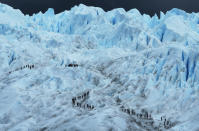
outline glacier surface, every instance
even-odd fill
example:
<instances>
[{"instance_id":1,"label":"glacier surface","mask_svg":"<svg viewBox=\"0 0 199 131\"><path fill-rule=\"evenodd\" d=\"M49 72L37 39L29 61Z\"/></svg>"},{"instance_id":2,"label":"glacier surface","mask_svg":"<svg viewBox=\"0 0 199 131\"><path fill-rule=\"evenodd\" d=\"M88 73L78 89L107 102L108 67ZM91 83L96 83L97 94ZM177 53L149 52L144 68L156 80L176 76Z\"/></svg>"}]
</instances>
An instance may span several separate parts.
<instances>
[{"instance_id":1,"label":"glacier surface","mask_svg":"<svg viewBox=\"0 0 199 131\"><path fill-rule=\"evenodd\" d=\"M199 13L188 13L179 9L173 9L164 14L160 12L160 19L156 15L152 17L145 14L141 15L139 11L135 9L127 11L121 8L112 10L107 12L100 8L94 7L89 7L82 4L74 7L70 10L55 15L53 8L46 11L48 12L35 14L31 16L22 14L21 11L0 3L0 111L0 130L3 131L65 131L79 130L84 131L104 131L108 130L121 131L139 131L152 130L195 131L199 130L199 31ZM89 91L89 96L82 100L82 104L94 105L94 109L82 108L73 105L71 100L75 97L80 95L86 91ZM145 110L151 115L153 122L128 113L128 110L121 110L121 105L128 109L132 109L138 114ZM164 128L164 124L161 120L162 117L166 118L171 124L168 128ZM78 64L78 67L68 67L67 64ZM26 67L26 65L35 65L32 69Z\"/></svg>"}]
</instances>

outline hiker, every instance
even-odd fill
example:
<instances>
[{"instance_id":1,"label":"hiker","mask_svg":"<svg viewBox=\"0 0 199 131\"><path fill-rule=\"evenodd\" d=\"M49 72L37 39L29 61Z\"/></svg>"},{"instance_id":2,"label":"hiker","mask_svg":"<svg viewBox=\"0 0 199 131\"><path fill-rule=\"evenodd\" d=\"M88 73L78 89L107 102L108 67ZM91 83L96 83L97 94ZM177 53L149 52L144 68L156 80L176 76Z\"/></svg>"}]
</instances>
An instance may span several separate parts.
<instances>
[{"instance_id":1,"label":"hiker","mask_svg":"<svg viewBox=\"0 0 199 131\"><path fill-rule=\"evenodd\" d=\"M167 128L170 124L170 122L168 120L166 123Z\"/></svg>"},{"instance_id":2,"label":"hiker","mask_svg":"<svg viewBox=\"0 0 199 131\"><path fill-rule=\"evenodd\" d=\"M87 108L90 109L90 107L87 103Z\"/></svg>"},{"instance_id":3,"label":"hiker","mask_svg":"<svg viewBox=\"0 0 199 131\"><path fill-rule=\"evenodd\" d=\"M87 93L87 96L89 96L89 90Z\"/></svg>"},{"instance_id":4,"label":"hiker","mask_svg":"<svg viewBox=\"0 0 199 131\"><path fill-rule=\"evenodd\" d=\"M91 109L94 109L94 105L93 106L92 104Z\"/></svg>"},{"instance_id":5,"label":"hiker","mask_svg":"<svg viewBox=\"0 0 199 131\"><path fill-rule=\"evenodd\" d=\"M69 64L68 67L73 67L73 64Z\"/></svg>"},{"instance_id":6,"label":"hiker","mask_svg":"<svg viewBox=\"0 0 199 131\"><path fill-rule=\"evenodd\" d=\"M73 97L72 102L72 104L75 105L75 99Z\"/></svg>"},{"instance_id":7,"label":"hiker","mask_svg":"<svg viewBox=\"0 0 199 131\"><path fill-rule=\"evenodd\" d=\"M166 117L165 116L161 116L161 121L166 121Z\"/></svg>"},{"instance_id":8,"label":"hiker","mask_svg":"<svg viewBox=\"0 0 199 131\"><path fill-rule=\"evenodd\" d=\"M89 109L91 110L91 105L89 105Z\"/></svg>"},{"instance_id":9,"label":"hiker","mask_svg":"<svg viewBox=\"0 0 199 131\"><path fill-rule=\"evenodd\" d=\"M165 127L169 125L169 120L168 122L165 118L164 123L164 127L167 128Z\"/></svg>"},{"instance_id":10,"label":"hiker","mask_svg":"<svg viewBox=\"0 0 199 131\"><path fill-rule=\"evenodd\" d=\"M139 117L142 118L142 114L140 112Z\"/></svg>"},{"instance_id":11,"label":"hiker","mask_svg":"<svg viewBox=\"0 0 199 131\"><path fill-rule=\"evenodd\" d=\"M147 120L149 116L148 112L147 111L146 118Z\"/></svg>"},{"instance_id":12,"label":"hiker","mask_svg":"<svg viewBox=\"0 0 199 131\"><path fill-rule=\"evenodd\" d=\"M122 111L123 113L124 111L124 106L121 106L120 108Z\"/></svg>"},{"instance_id":13,"label":"hiker","mask_svg":"<svg viewBox=\"0 0 199 131\"><path fill-rule=\"evenodd\" d=\"M127 109L127 112L130 116L130 109Z\"/></svg>"},{"instance_id":14,"label":"hiker","mask_svg":"<svg viewBox=\"0 0 199 131\"><path fill-rule=\"evenodd\" d=\"M84 94L84 98L86 98L87 94L85 92Z\"/></svg>"},{"instance_id":15,"label":"hiker","mask_svg":"<svg viewBox=\"0 0 199 131\"><path fill-rule=\"evenodd\" d=\"M144 118L147 119L148 119L148 112L145 112Z\"/></svg>"},{"instance_id":16,"label":"hiker","mask_svg":"<svg viewBox=\"0 0 199 131\"><path fill-rule=\"evenodd\" d=\"M149 114L148 117L149 120L152 120L151 114Z\"/></svg>"},{"instance_id":17,"label":"hiker","mask_svg":"<svg viewBox=\"0 0 199 131\"><path fill-rule=\"evenodd\" d=\"M132 108L131 113L133 115L135 115L135 112Z\"/></svg>"},{"instance_id":18,"label":"hiker","mask_svg":"<svg viewBox=\"0 0 199 131\"><path fill-rule=\"evenodd\" d=\"M77 107L79 107L79 103L77 101Z\"/></svg>"},{"instance_id":19,"label":"hiker","mask_svg":"<svg viewBox=\"0 0 199 131\"><path fill-rule=\"evenodd\" d=\"M169 123L171 122L167 121L167 125L171 124Z\"/></svg>"},{"instance_id":20,"label":"hiker","mask_svg":"<svg viewBox=\"0 0 199 131\"><path fill-rule=\"evenodd\" d=\"M89 105L89 109L91 110L91 105Z\"/></svg>"}]
</instances>

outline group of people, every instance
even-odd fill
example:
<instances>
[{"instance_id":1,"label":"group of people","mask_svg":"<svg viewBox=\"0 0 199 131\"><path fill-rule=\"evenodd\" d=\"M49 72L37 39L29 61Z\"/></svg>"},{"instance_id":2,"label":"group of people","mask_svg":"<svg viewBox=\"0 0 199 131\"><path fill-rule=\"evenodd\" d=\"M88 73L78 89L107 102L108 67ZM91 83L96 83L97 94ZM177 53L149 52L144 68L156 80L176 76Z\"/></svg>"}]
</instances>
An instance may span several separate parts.
<instances>
[{"instance_id":1,"label":"group of people","mask_svg":"<svg viewBox=\"0 0 199 131\"><path fill-rule=\"evenodd\" d=\"M130 115L134 115L138 117L137 118L151 120L153 120L151 116L151 114L150 114L146 111L142 111L142 113L136 113L134 109L124 108L126 107L122 106L120 107L122 111Z\"/></svg>"},{"instance_id":2,"label":"group of people","mask_svg":"<svg viewBox=\"0 0 199 131\"><path fill-rule=\"evenodd\" d=\"M30 65L29 64L24 66L23 66L19 68L16 68L14 71L10 71L9 74L15 71L24 70L22 69L29 68L30 70L36 67L35 66L34 64Z\"/></svg>"},{"instance_id":3,"label":"group of people","mask_svg":"<svg viewBox=\"0 0 199 131\"><path fill-rule=\"evenodd\" d=\"M134 109L124 108L126 107L122 106L120 107L122 111L130 115L133 115L140 119L151 120L150 123L152 126L154 123L154 121L152 117L151 118L151 114L149 114L146 110L142 110L141 113L136 113ZM168 129L172 127L172 123L168 120L166 119L167 118L162 116L161 118L161 122L163 122L164 128L167 129Z\"/></svg>"},{"instance_id":4,"label":"group of people","mask_svg":"<svg viewBox=\"0 0 199 131\"><path fill-rule=\"evenodd\" d=\"M122 106L120 107L122 111L130 115L136 116L138 118L144 120L148 120L146 122L151 125L155 124L154 123L154 121L152 117L151 118L151 114L149 114L146 110L142 110L141 113L136 113L134 109L124 108L126 107ZM145 127L147 126L142 126Z\"/></svg>"},{"instance_id":5,"label":"group of people","mask_svg":"<svg viewBox=\"0 0 199 131\"><path fill-rule=\"evenodd\" d=\"M83 94L76 97L73 97L72 100L72 105L75 106L86 109L93 110L94 109L94 105L84 104L82 102L89 97L89 91L88 91L84 93Z\"/></svg>"},{"instance_id":6,"label":"group of people","mask_svg":"<svg viewBox=\"0 0 199 131\"><path fill-rule=\"evenodd\" d=\"M171 127L172 123L168 120L167 120L165 116L163 117L162 115L161 120L163 122L164 126L164 128L169 129Z\"/></svg>"},{"instance_id":7,"label":"group of people","mask_svg":"<svg viewBox=\"0 0 199 131\"><path fill-rule=\"evenodd\" d=\"M94 105L84 104L77 102L76 105L78 107L86 109L93 110L94 109Z\"/></svg>"},{"instance_id":8,"label":"group of people","mask_svg":"<svg viewBox=\"0 0 199 131\"><path fill-rule=\"evenodd\" d=\"M78 64L67 64L69 65L65 65L65 67L78 67Z\"/></svg>"}]
</instances>

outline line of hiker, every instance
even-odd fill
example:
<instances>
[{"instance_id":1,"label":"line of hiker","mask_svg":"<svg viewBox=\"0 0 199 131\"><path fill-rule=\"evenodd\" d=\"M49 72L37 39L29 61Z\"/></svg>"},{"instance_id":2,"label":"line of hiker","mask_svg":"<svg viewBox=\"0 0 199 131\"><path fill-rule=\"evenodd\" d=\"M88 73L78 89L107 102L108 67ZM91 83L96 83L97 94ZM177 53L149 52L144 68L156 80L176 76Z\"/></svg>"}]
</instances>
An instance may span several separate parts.
<instances>
[{"instance_id":1,"label":"line of hiker","mask_svg":"<svg viewBox=\"0 0 199 131\"><path fill-rule=\"evenodd\" d=\"M76 105L73 106L79 107L85 109L93 110L94 109L94 105L84 104L77 102Z\"/></svg>"},{"instance_id":2,"label":"line of hiker","mask_svg":"<svg viewBox=\"0 0 199 131\"><path fill-rule=\"evenodd\" d=\"M140 113L136 113L134 109L124 108L126 107L122 106L119 108L124 112L130 115L136 116L138 119L147 120L151 120L146 123L150 123L148 124L153 125L155 121L154 120L151 115L152 114L149 114L146 110L142 109ZM164 116L162 116L160 120L161 122L159 126L159 128L162 127L161 125L164 125L162 126L166 129L168 129L174 126L176 124L174 123L173 123Z\"/></svg>"},{"instance_id":3,"label":"line of hiker","mask_svg":"<svg viewBox=\"0 0 199 131\"><path fill-rule=\"evenodd\" d=\"M161 116L161 122L163 122L164 128L167 129L168 129L174 126L175 124L176 123L172 123L170 120L166 119L166 117L165 116Z\"/></svg>"},{"instance_id":4,"label":"line of hiker","mask_svg":"<svg viewBox=\"0 0 199 131\"><path fill-rule=\"evenodd\" d=\"M149 114L146 110L142 109L141 112L137 113L134 109L124 108L126 107L122 106L119 108L123 111L122 112L128 113L126 114L131 115L136 117L139 118L134 121L137 123L143 122L141 125L146 128L148 126L153 127L154 121L152 117L151 118L151 114Z\"/></svg>"},{"instance_id":5,"label":"line of hiker","mask_svg":"<svg viewBox=\"0 0 199 131\"><path fill-rule=\"evenodd\" d=\"M72 98L72 105L78 107L86 109L93 110L94 109L94 105L84 104L83 103L84 100L87 99L88 99L90 93L89 92L88 90L87 92L83 93L83 94Z\"/></svg>"},{"instance_id":6,"label":"line of hiker","mask_svg":"<svg viewBox=\"0 0 199 131\"><path fill-rule=\"evenodd\" d=\"M83 100L88 98L89 96L89 91L88 91L84 93L83 94L72 98L72 103L74 106L76 101L77 103L77 100Z\"/></svg>"},{"instance_id":7,"label":"line of hiker","mask_svg":"<svg viewBox=\"0 0 199 131\"><path fill-rule=\"evenodd\" d=\"M35 66L34 64L30 65L29 64L24 66L23 66L19 68L17 68L13 71L8 72L9 74L16 71L22 70L26 68L30 69L30 70L36 67Z\"/></svg>"},{"instance_id":8,"label":"line of hiker","mask_svg":"<svg viewBox=\"0 0 199 131\"><path fill-rule=\"evenodd\" d=\"M76 64L67 64L69 65L65 65L65 67L78 67L80 65Z\"/></svg>"},{"instance_id":9,"label":"line of hiker","mask_svg":"<svg viewBox=\"0 0 199 131\"><path fill-rule=\"evenodd\" d=\"M137 117L137 118L149 120L153 120L151 116L152 115L147 112L148 111L142 110L141 113L136 113L134 109L124 108L126 107L122 106L120 107L122 111L130 115L133 115Z\"/></svg>"}]
</instances>

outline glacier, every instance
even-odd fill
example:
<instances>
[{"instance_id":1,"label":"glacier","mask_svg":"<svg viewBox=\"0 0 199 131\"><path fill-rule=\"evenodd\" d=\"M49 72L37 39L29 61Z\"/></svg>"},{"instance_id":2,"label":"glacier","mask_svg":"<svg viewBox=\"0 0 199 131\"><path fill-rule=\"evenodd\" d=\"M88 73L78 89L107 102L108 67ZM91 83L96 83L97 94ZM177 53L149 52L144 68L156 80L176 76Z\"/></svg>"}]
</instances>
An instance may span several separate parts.
<instances>
[{"instance_id":1,"label":"glacier","mask_svg":"<svg viewBox=\"0 0 199 131\"><path fill-rule=\"evenodd\" d=\"M199 13L188 13L182 10L175 8L165 13L160 12L160 19L156 14L152 17L146 14L142 14L136 9L126 11L121 8L111 10L106 12L102 9L97 7L91 7L81 4L56 15L53 9L49 9L44 13L40 12L31 16L25 15L19 10L0 3L0 111L0 131L69 131L73 130L82 131L104 131L108 130L121 131L169 130L174 131L199 131L199 51ZM81 102L83 108L73 105L73 99L84 94L88 91L89 95L84 96ZM145 109L152 118L148 120L139 116ZM168 128L165 128L165 123L161 119L164 117L170 123ZM133 109L138 116L129 114L128 109ZM78 64L78 67L69 67L68 64ZM90 104L95 109L89 109ZM34 65L34 68L30 68L29 65ZM87 109L84 105L88 105Z\"/></svg>"}]
</instances>

